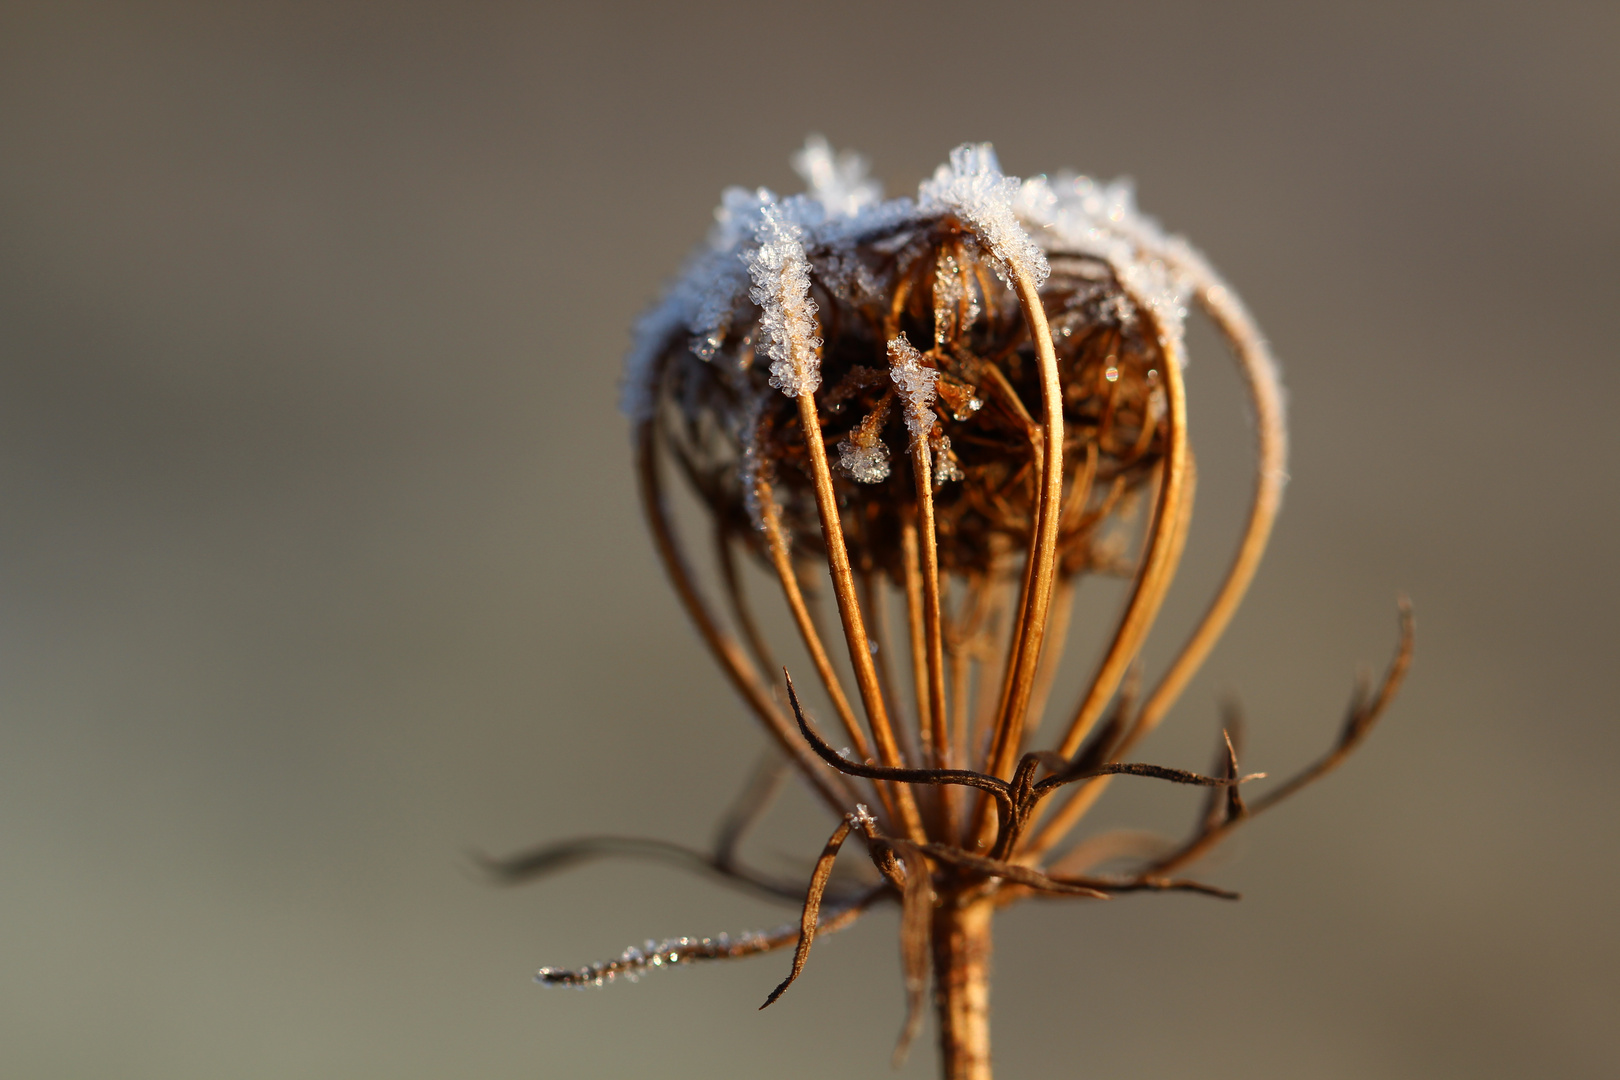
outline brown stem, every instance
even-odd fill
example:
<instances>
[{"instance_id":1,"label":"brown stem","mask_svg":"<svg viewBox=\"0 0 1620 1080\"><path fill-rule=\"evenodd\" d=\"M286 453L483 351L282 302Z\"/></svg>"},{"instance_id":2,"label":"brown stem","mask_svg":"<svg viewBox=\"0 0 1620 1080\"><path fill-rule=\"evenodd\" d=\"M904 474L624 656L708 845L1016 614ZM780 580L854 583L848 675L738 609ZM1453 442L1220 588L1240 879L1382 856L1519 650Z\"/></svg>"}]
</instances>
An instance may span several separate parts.
<instances>
[{"instance_id":1,"label":"brown stem","mask_svg":"<svg viewBox=\"0 0 1620 1080\"><path fill-rule=\"evenodd\" d=\"M936 909L933 918L932 938L936 1012L941 1054L941 1076L946 1080L991 1080L989 1013L990 962L992 949L991 922L994 911L994 903L983 899L963 908L948 902Z\"/></svg>"},{"instance_id":2,"label":"brown stem","mask_svg":"<svg viewBox=\"0 0 1620 1080\"><path fill-rule=\"evenodd\" d=\"M827 461L817 408L811 393L806 390L796 398L810 466L830 575L854 672L880 762L893 768L902 764L902 756L890 723L856 590L838 506ZM894 792L898 817L897 829L913 840L926 841L926 834L911 788L900 785Z\"/></svg>"},{"instance_id":3,"label":"brown stem","mask_svg":"<svg viewBox=\"0 0 1620 1080\"><path fill-rule=\"evenodd\" d=\"M844 778L827 770L792 731L738 641L720 627L698 586L674 529L664 495L659 468L659 441L656 420L650 419L637 426L635 440L637 471L643 508L663 565L678 595L704 641L733 686L831 809L842 815L856 797Z\"/></svg>"}]
</instances>

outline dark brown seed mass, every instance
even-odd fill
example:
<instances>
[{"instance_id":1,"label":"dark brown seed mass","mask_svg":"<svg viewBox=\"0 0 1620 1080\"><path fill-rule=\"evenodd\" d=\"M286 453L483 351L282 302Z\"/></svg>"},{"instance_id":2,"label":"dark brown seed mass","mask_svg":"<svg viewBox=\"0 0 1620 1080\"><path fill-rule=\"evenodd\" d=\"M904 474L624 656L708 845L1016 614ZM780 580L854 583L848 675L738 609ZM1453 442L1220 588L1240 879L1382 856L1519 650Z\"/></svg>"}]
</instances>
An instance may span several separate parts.
<instances>
[{"instance_id":1,"label":"dark brown seed mass","mask_svg":"<svg viewBox=\"0 0 1620 1080\"><path fill-rule=\"evenodd\" d=\"M879 570L898 583L902 577L901 526L914 515L916 495L904 401L889 375L888 341L903 333L938 373L935 427L929 435L941 567L946 573L975 575L1006 570L1028 548L1038 479L1040 384L1034 349L1014 294L996 275L991 259L953 217L946 216L867 237L838 251L808 249L821 340L821 386L816 395L820 433L832 461L848 463L833 476L852 560L858 569ZM1060 539L1060 572L1071 576L1095 564L1094 529L1119 499L1148 481L1165 440L1159 346L1105 261L1051 251L1051 275L1040 292L1057 353L1065 419L1065 492ZM755 354L759 309L745 297L738 300L716 345L672 335L651 371L668 448L717 519L764 558L764 545L750 511L745 461L751 445L798 552L825 555L803 435L795 401L769 385L769 363Z\"/></svg>"}]
</instances>

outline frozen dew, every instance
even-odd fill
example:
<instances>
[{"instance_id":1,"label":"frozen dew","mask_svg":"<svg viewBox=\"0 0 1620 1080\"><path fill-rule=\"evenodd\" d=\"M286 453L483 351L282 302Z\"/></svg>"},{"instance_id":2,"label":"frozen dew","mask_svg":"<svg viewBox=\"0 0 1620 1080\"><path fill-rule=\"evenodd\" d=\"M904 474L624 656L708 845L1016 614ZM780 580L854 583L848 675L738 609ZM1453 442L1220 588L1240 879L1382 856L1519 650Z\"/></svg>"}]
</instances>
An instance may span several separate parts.
<instances>
[{"instance_id":1,"label":"frozen dew","mask_svg":"<svg viewBox=\"0 0 1620 1080\"><path fill-rule=\"evenodd\" d=\"M1037 287L1045 282L1050 272L1044 252L1024 228L1014 207L1023 186L1018 179L1003 175L991 143L964 144L952 151L949 164L940 166L933 177L920 185L918 202L921 210L954 212L979 234L1003 273L1029 277Z\"/></svg>"},{"instance_id":2,"label":"frozen dew","mask_svg":"<svg viewBox=\"0 0 1620 1080\"><path fill-rule=\"evenodd\" d=\"M946 482L963 480L965 476L952 454L949 436L941 435L933 449L932 478L936 490Z\"/></svg>"},{"instance_id":3,"label":"frozen dew","mask_svg":"<svg viewBox=\"0 0 1620 1080\"><path fill-rule=\"evenodd\" d=\"M851 436L838 443L839 463L842 470L858 482L870 484L878 483L888 478L891 470L889 448L880 440L875 440L866 446L858 439L858 432L852 432Z\"/></svg>"},{"instance_id":4,"label":"frozen dew","mask_svg":"<svg viewBox=\"0 0 1620 1080\"><path fill-rule=\"evenodd\" d=\"M864 156L849 150L841 151L835 155L827 140L819 134L812 134L807 139L804 147L793 155L792 166L807 184L807 195L822 204L828 216L852 217L882 201L882 187L868 176L869 163Z\"/></svg>"},{"instance_id":5,"label":"frozen dew","mask_svg":"<svg viewBox=\"0 0 1620 1080\"><path fill-rule=\"evenodd\" d=\"M915 446L928 437L935 423L933 408L939 376L938 371L923 364L923 357L903 333L888 342L887 350L891 363L890 372L892 380L906 399L905 420Z\"/></svg>"},{"instance_id":6,"label":"frozen dew","mask_svg":"<svg viewBox=\"0 0 1620 1080\"><path fill-rule=\"evenodd\" d=\"M760 337L765 353L772 358L770 384L791 397L814 393L820 384L818 351L823 342L814 335L816 304L809 297L811 267L803 249L803 228L789 219L779 204L772 203L762 207L761 220L754 233L757 246L746 255L746 267L754 285L748 296L761 308Z\"/></svg>"}]
</instances>

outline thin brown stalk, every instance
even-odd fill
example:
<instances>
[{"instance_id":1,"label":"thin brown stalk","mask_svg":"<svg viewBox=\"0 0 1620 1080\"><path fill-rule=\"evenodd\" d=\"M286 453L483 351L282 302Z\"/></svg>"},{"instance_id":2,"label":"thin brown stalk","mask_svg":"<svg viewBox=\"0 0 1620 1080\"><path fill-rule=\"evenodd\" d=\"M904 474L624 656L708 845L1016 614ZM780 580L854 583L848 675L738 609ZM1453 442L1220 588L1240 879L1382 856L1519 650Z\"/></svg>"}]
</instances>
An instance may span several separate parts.
<instances>
[{"instance_id":1,"label":"thin brown stalk","mask_svg":"<svg viewBox=\"0 0 1620 1080\"><path fill-rule=\"evenodd\" d=\"M1080 788L1050 818L1025 849L1025 858L1037 859L1060 841L1106 790L1110 781L1106 776L1091 781ZM1182 555L1190 525L1196 485L1196 464L1189 450L1186 455L1184 474L1184 495L1177 508L1174 526L1169 531L1165 559L1172 575ZM1138 726L1133 719L1131 725L1110 753L1115 759L1131 748L1135 741L1131 736ZM1133 658L1140 650L1151 620L1142 630L1142 634L1130 647ZM1168 592L1169 581L1167 577L1159 588Z\"/></svg>"},{"instance_id":2,"label":"thin brown stalk","mask_svg":"<svg viewBox=\"0 0 1620 1080\"><path fill-rule=\"evenodd\" d=\"M901 700L893 680L892 664L898 653L892 648L888 591L881 576L866 567L856 572L857 598L865 615L873 651L873 661L888 715L892 718L896 737L900 747L901 760L907 762L921 762L919 748L911 727L905 723Z\"/></svg>"},{"instance_id":3,"label":"thin brown stalk","mask_svg":"<svg viewBox=\"0 0 1620 1080\"><path fill-rule=\"evenodd\" d=\"M816 863L806 896L802 913L798 939L789 975L770 993L760 1009L766 1008L777 1001L802 972L818 928L820 905L838 853L851 831L856 817L852 814L846 814L830 837Z\"/></svg>"},{"instance_id":4,"label":"thin brown stalk","mask_svg":"<svg viewBox=\"0 0 1620 1080\"><path fill-rule=\"evenodd\" d=\"M1256 447L1255 487L1245 527L1231 566L1201 620L1143 704L1133 741L1153 730L1179 696L1223 633L1241 602L1264 553L1279 508L1286 479L1287 438L1281 383L1268 347L1251 317L1234 295L1197 259L1185 265L1200 283L1196 297L1229 342L1245 382L1254 412Z\"/></svg>"},{"instance_id":5,"label":"thin brown stalk","mask_svg":"<svg viewBox=\"0 0 1620 1080\"><path fill-rule=\"evenodd\" d=\"M777 665L760 631L745 592L736 560L732 534L724 524L717 523L714 540L721 579L733 617L751 654L761 671L774 671Z\"/></svg>"},{"instance_id":6,"label":"thin brown stalk","mask_svg":"<svg viewBox=\"0 0 1620 1080\"><path fill-rule=\"evenodd\" d=\"M863 759L871 757L871 748L851 706L825 648L814 616L805 599L780 522L780 513L769 484L756 477L756 497L760 512L760 523L766 538L768 551L787 604L821 682L829 697L855 752ZM893 796L884 785L877 788L877 798L889 816L894 816Z\"/></svg>"},{"instance_id":7,"label":"thin brown stalk","mask_svg":"<svg viewBox=\"0 0 1620 1080\"><path fill-rule=\"evenodd\" d=\"M942 752L936 745L928 719L932 708L927 666L923 658L927 648L925 638L923 590L917 524L912 520L905 520L901 527L901 557L906 604L909 652L919 739L925 765L937 767Z\"/></svg>"},{"instance_id":8,"label":"thin brown stalk","mask_svg":"<svg viewBox=\"0 0 1620 1080\"><path fill-rule=\"evenodd\" d=\"M736 690L828 806L841 815L856 796L842 777L825 769L795 735L735 638L721 629L699 591L669 517L658 466L656 420L646 420L636 429L637 473L644 511L664 568L701 637Z\"/></svg>"},{"instance_id":9,"label":"thin brown stalk","mask_svg":"<svg viewBox=\"0 0 1620 1080\"><path fill-rule=\"evenodd\" d=\"M1061 523L1064 427L1062 391L1055 352L1036 281L1025 271L1014 267L1011 277L1040 364L1043 419L1038 467L1040 477L1024 584L1009 655L1001 706L998 711L985 764L986 771L997 776L1009 775L1015 758L1021 750L1024 724L1045 637L1057 563L1057 540ZM988 801L980 800L978 844L988 843L994 826Z\"/></svg>"},{"instance_id":10,"label":"thin brown stalk","mask_svg":"<svg viewBox=\"0 0 1620 1080\"><path fill-rule=\"evenodd\" d=\"M1400 606L1400 639L1394 656L1376 692L1370 697L1358 686L1339 737L1327 753L1294 776L1254 800L1239 814L1227 814L1214 823L1207 820L1191 839L1175 851L1154 861L1144 873L1162 874L1196 861L1219 844L1238 826L1280 803L1339 767L1370 732L1396 695L1410 666L1414 643L1414 621L1409 603L1403 597Z\"/></svg>"},{"instance_id":11,"label":"thin brown stalk","mask_svg":"<svg viewBox=\"0 0 1620 1080\"><path fill-rule=\"evenodd\" d=\"M930 454L925 439L916 439L911 453L917 493L919 541L923 590L924 638L929 710L927 720L932 742L939 750L940 758L935 764L939 767L952 767L946 720L946 709L940 576Z\"/></svg>"},{"instance_id":12,"label":"thin brown stalk","mask_svg":"<svg viewBox=\"0 0 1620 1080\"><path fill-rule=\"evenodd\" d=\"M1062 756L1072 755L1101 714L1135 655L1160 606L1174 572L1173 557L1176 553L1176 535L1182 519L1182 503L1185 491L1187 451L1186 413L1180 342L1163 335L1160 340L1163 351L1162 376L1166 397L1167 440L1155 513L1144 548L1141 567L1130 601L1118 623L1111 643L1057 750Z\"/></svg>"},{"instance_id":13,"label":"thin brown stalk","mask_svg":"<svg viewBox=\"0 0 1620 1080\"><path fill-rule=\"evenodd\" d=\"M911 1045L921 1028L924 1016L923 1006L928 985L931 918L935 904L931 869L921 847L910 842L896 841L893 848L904 864L905 875L902 893L901 948L907 1003L906 1019L891 1059L892 1066L897 1069L903 1064Z\"/></svg>"},{"instance_id":14,"label":"thin brown stalk","mask_svg":"<svg viewBox=\"0 0 1620 1080\"><path fill-rule=\"evenodd\" d=\"M888 765L897 766L903 762L886 710L868 638L854 586L854 581L813 394L806 392L797 396L799 415L810 462L816 500L828 556L829 569L852 665L879 759ZM915 840L926 836L913 794L902 786L894 792L900 830Z\"/></svg>"},{"instance_id":15,"label":"thin brown stalk","mask_svg":"<svg viewBox=\"0 0 1620 1080\"><path fill-rule=\"evenodd\" d=\"M997 722L987 770L994 775L1008 775L1021 748L1022 731L1045 636L1056 570L1057 542L1062 506L1064 429L1063 398L1056 355L1037 284L1027 271L1016 267L1010 275L1026 320L1040 367L1043 417L1041 475L1031 558L1032 569L1025 605L1017 617L1020 629L1016 664L1006 705Z\"/></svg>"},{"instance_id":16,"label":"thin brown stalk","mask_svg":"<svg viewBox=\"0 0 1620 1080\"><path fill-rule=\"evenodd\" d=\"M1075 583L1072 577L1060 574L1055 588L1046 645L1039 667L1028 710L1030 721L1026 726L1025 743L1029 742L1038 730L1051 689L1062 664L1063 653L1074 607Z\"/></svg>"}]
</instances>

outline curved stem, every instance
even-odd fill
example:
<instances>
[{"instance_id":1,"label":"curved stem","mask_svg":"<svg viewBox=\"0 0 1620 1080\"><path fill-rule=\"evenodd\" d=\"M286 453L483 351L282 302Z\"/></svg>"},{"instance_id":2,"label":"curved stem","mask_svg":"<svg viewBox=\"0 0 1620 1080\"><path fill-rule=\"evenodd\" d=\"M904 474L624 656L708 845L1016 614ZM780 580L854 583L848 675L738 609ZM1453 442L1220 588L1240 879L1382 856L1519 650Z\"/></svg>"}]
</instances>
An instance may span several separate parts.
<instances>
[{"instance_id":1,"label":"curved stem","mask_svg":"<svg viewBox=\"0 0 1620 1080\"><path fill-rule=\"evenodd\" d=\"M1143 562L1130 600L1117 625L1115 634L1057 752L1064 757L1072 757L1102 714L1143 643L1172 580L1180 556L1188 522L1189 463L1181 340L1160 329L1168 440L1153 523L1144 547ZM1026 858L1035 858L1060 840L1101 792L1102 781L1093 781L1075 793L1047 822L1028 845Z\"/></svg>"},{"instance_id":2,"label":"curved stem","mask_svg":"<svg viewBox=\"0 0 1620 1080\"><path fill-rule=\"evenodd\" d=\"M1174 558L1179 554L1176 534L1181 523L1186 483L1187 443L1185 393L1182 371L1181 341L1161 334L1163 380L1167 402L1167 444L1162 465L1162 477L1154 519L1143 553L1143 561L1131 599L1117 625L1115 635L1057 750L1064 757L1072 756L1100 716L1149 630L1175 571Z\"/></svg>"},{"instance_id":3,"label":"curved stem","mask_svg":"<svg viewBox=\"0 0 1620 1080\"><path fill-rule=\"evenodd\" d=\"M1247 590L1266 547L1286 481L1287 438L1282 391L1277 366L1256 324L1238 299L1200 258L1185 258L1180 264L1198 282L1197 295L1201 305L1229 342L1246 383L1255 414L1256 460L1255 488L1245 528L1229 570L1201 620L1144 703L1126 744L1134 743L1153 730L1187 685L1224 631Z\"/></svg>"},{"instance_id":4,"label":"curved stem","mask_svg":"<svg viewBox=\"0 0 1620 1080\"><path fill-rule=\"evenodd\" d=\"M824 542L828 553L828 564L852 665L880 761L893 768L902 765L902 758L889 720L854 585L854 580L821 432L818 411L811 393L805 392L796 396L803 435L809 458ZM894 792L900 827L913 840L927 840L912 791L902 785Z\"/></svg>"},{"instance_id":5,"label":"curved stem","mask_svg":"<svg viewBox=\"0 0 1620 1080\"><path fill-rule=\"evenodd\" d=\"M1040 365L1043 415L1041 475L1025 602L1017 617L1017 651L1006 701L996 723L986 770L992 775L1009 777L1022 743L1023 728L1044 641L1057 564L1057 542L1062 506L1064 423L1062 392L1054 347L1036 282L1026 271L1015 269L1012 278ZM980 818L980 839L987 839L995 824L986 802Z\"/></svg>"},{"instance_id":6,"label":"curved stem","mask_svg":"<svg viewBox=\"0 0 1620 1080\"><path fill-rule=\"evenodd\" d=\"M825 768L803 744L771 698L736 639L721 629L698 589L670 520L658 468L656 419L643 420L636 428L637 471L643 508L659 554L679 598L723 672L775 740L792 759L821 798L836 814L843 815L856 797L843 778Z\"/></svg>"}]
</instances>

